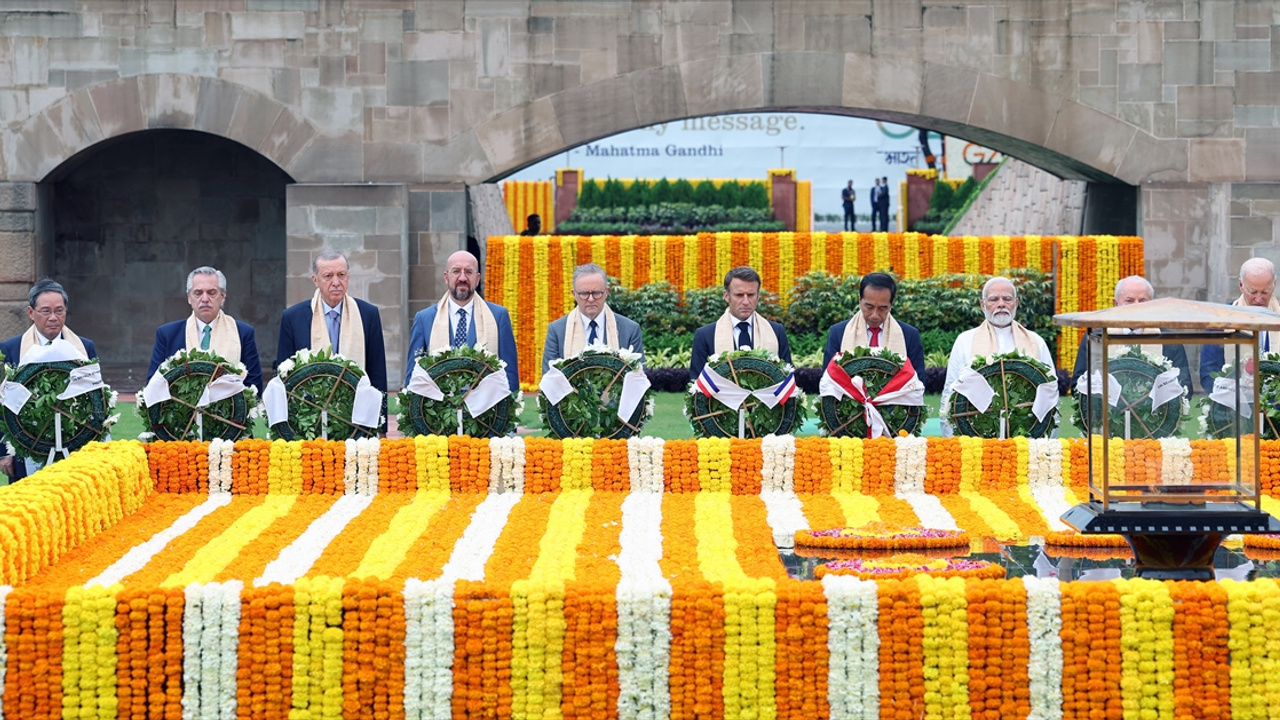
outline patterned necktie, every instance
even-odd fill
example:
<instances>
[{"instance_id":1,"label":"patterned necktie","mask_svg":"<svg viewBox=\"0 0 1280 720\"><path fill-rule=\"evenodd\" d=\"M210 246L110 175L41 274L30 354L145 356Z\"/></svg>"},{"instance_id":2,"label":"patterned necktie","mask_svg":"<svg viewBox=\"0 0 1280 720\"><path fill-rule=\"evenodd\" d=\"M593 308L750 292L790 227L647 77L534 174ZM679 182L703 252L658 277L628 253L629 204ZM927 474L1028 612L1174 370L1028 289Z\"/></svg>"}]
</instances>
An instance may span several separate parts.
<instances>
[{"instance_id":1,"label":"patterned necktie","mask_svg":"<svg viewBox=\"0 0 1280 720\"><path fill-rule=\"evenodd\" d=\"M330 339L333 352L337 353L339 348L340 328L340 316L337 310L329 310L326 314L328 318L329 332Z\"/></svg>"},{"instance_id":2,"label":"patterned necktie","mask_svg":"<svg viewBox=\"0 0 1280 720\"><path fill-rule=\"evenodd\" d=\"M460 347L466 344L467 338L467 313L465 309L459 309L458 312L459 319L457 324L452 343L454 347Z\"/></svg>"},{"instance_id":3,"label":"patterned necktie","mask_svg":"<svg viewBox=\"0 0 1280 720\"><path fill-rule=\"evenodd\" d=\"M879 335L881 328L877 327L875 328L868 328L871 334L869 343L870 347L879 347Z\"/></svg>"},{"instance_id":4,"label":"patterned necktie","mask_svg":"<svg viewBox=\"0 0 1280 720\"><path fill-rule=\"evenodd\" d=\"M589 327L590 331L589 333L588 344L591 345L596 344L597 340L597 320L590 320Z\"/></svg>"},{"instance_id":5,"label":"patterned necktie","mask_svg":"<svg viewBox=\"0 0 1280 720\"><path fill-rule=\"evenodd\" d=\"M202 335L201 343L200 345L202 350L208 350L210 346L211 334L211 325L205 325Z\"/></svg>"},{"instance_id":6,"label":"patterned necktie","mask_svg":"<svg viewBox=\"0 0 1280 720\"><path fill-rule=\"evenodd\" d=\"M750 334L749 333L749 323L745 320L738 323L737 326L739 330L738 343L738 349L751 349L753 346Z\"/></svg>"}]
</instances>

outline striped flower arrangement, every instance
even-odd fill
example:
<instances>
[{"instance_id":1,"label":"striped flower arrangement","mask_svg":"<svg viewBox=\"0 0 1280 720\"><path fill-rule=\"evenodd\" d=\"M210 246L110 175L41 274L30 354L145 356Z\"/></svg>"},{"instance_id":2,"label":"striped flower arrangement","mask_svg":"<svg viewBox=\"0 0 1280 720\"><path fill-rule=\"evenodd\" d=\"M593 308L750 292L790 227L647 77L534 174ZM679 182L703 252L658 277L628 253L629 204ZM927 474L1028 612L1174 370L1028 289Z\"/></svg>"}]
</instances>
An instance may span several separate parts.
<instances>
[{"instance_id":1,"label":"striped flower arrangement","mask_svg":"<svg viewBox=\"0 0 1280 720\"><path fill-rule=\"evenodd\" d=\"M1265 714L1280 685L1270 667L1280 628L1264 620L1280 606L1278 582L1212 583L997 581L920 578L875 583L834 575L819 582L791 580L776 556L773 537L809 527L881 521L961 528L980 535L1042 534L1083 491L1084 446L1080 441L770 438L759 441L555 440L424 437L390 441L97 444L0 493L0 550L18 572L0 587L0 717L599 717L897 717L1012 716L1081 718L1155 710L1155 717ZM118 511L77 501L76 487L105 485L104 496L130 498ZM1194 467L1227 446L1213 442L1184 454L1176 441L1161 449ZM74 530L84 535L64 546L39 539ZM55 524L40 517L61 504L72 508Z\"/></svg>"},{"instance_id":2,"label":"striped flower arrangement","mask_svg":"<svg viewBox=\"0 0 1280 720\"><path fill-rule=\"evenodd\" d=\"M905 233L723 233L667 236L490 236L486 258L486 297L510 310L518 349L522 385L534 390L541 373L541 354L548 324L572 309L572 272L577 265L595 261L627 288L667 281L679 291L720 285L726 272L734 266L749 265L761 272L764 288L778 293L785 305L797 278L816 270L837 274L860 274L887 269L908 280L952 273L995 274L1012 267L1031 267L1056 274L1058 313L1110 307L1115 284L1122 277L1145 274L1142 238L1109 236L1065 237L1032 236L950 237ZM1079 340L1078 329L1062 328L1059 333L1059 366L1072 368Z\"/></svg>"},{"instance_id":3,"label":"striped flower arrangement","mask_svg":"<svg viewBox=\"0 0 1280 720\"><path fill-rule=\"evenodd\" d=\"M503 182L503 195L508 215L514 228L518 231L525 229L528 216L532 214L538 214L542 222L542 232L551 233L555 231L554 188L551 182L543 180L539 181L522 181L508 180Z\"/></svg>"}]
</instances>

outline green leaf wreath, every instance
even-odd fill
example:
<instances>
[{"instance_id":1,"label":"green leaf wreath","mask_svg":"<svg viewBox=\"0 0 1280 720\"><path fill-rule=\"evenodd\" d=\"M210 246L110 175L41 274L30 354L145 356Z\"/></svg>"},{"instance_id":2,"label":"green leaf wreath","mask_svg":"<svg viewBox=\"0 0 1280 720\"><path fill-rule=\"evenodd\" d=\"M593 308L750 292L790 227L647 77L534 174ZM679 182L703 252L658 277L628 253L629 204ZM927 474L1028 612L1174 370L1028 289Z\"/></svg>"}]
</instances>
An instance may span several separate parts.
<instances>
[{"instance_id":1,"label":"green leaf wreath","mask_svg":"<svg viewBox=\"0 0 1280 720\"><path fill-rule=\"evenodd\" d=\"M1129 437L1135 439L1154 439L1177 436L1183 419L1191 412L1187 388L1183 388L1183 397L1153 409L1149 395L1158 375L1173 368L1172 362L1162 355L1156 356L1143 351L1140 345L1132 345L1122 353L1108 360L1108 372L1115 377L1121 388L1121 397L1108 411L1109 436L1117 438L1126 438L1126 412L1128 412ZM1073 405L1072 422L1087 436L1093 431L1101 432L1102 395L1096 394L1090 398L1086 411L1084 394L1073 387ZM1091 423L1085 414L1095 415L1097 419Z\"/></svg>"},{"instance_id":2,"label":"green leaf wreath","mask_svg":"<svg viewBox=\"0 0 1280 720\"><path fill-rule=\"evenodd\" d=\"M500 437L508 435L515 429L522 407L522 398L519 388L513 388L511 394L477 417L473 417L464 404L465 395L485 377L496 372L505 372L506 365L498 356L487 351L483 345L473 347L462 345L419 356L416 361L432 378L444 394L443 400L433 400L404 389L399 394L401 410L398 416L398 429L407 435L455 435L458 431L458 414L461 409L463 435L475 437Z\"/></svg>"},{"instance_id":3,"label":"green leaf wreath","mask_svg":"<svg viewBox=\"0 0 1280 720\"><path fill-rule=\"evenodd\" d=\"M861 376L871 398L876 397L882 389L903 367L904 358L886 347L875 348L857 347L852 352L842 351L833 358L851 377ZM818 420L820 433L836 437L853 437L866 438L868 430L863 403L848 397L822 396L818 406ZM888 404L875 406L889 429L890 437L905 434L920 435L926 415L924 406L912 406Z\"/></svg>"},{"instance_id":4,"label":"green leaf wreath","mask_svg":"<svg viewBox=\"0 0 1280 720\"><path fill-rule=\"evenodd\" d=\"M795 370L771 352L761 348L731 351L711 355L706 363L716 372L747 390L755 390L768 387L784 380ZM755 397L748 397L741 406L746 411L744 436L748 438L788 434L803 423L807 416L803 393L798 387L788 401L771 408ZM719 401L704 395L693 382L686 395L684 411L697 437L738 437L738 412Z\"/></svg>"},{"instance_id":5,"label":"green leaf wreath","mask_svg":"<svg viewBox=\"0 0 1280 720\"><path fill-rule=\"evenodd\" d=\"M350 420L354 407L356 386L365 373L359 365L326 347L318 350L303 349L277 366L277 375L284 384L288 396L289 418L270 426L271 437L288 440L305 440L322 438L321 423L327 416L326 433L329 440L339 440L376 436L380 428L356 425Z\"/></svg>"},{"instance_id":6,"label":"green leaf wreath","mask_svg":"<svg viewBox=\"0 0 1280 720\"><path fill-rule=\"evenodd\" d=\"M1263 421L1261 429L1261 439L1280 439L1280 352L1264 353L1257 369L1257 377L1261 382L1258 391ZM1213 438L1225 438L1236 437L1235 421L1237 414L1233 409L1218 403L1206 396L1200 399L1199 429L1203 435ZM1240 434L1254 433L1254 418L1239 415ZM1221 377L1234 379L1234 363L1223 365L1221 371L1211 374L1215 379ZM1252 396L1245 396L1245 401L1252 402Z\"/></svg>"},{"instance_id":7,"label":"green leaf wreath","mask_svg":"<svg viewBox=\"0 0 1280 720\"><path fill-rule=\"evenodd\" d=\"M1006 418L1006 437L1023 436L1033 438L1047 437L1058 425L1058 412L1056 405L1041 422L1031 411L1039 385L1056 379L1056 373L1047 365L1018 351L974 358L970 367L987 379L995 394L986 412L980 411L961 393L952 393L947 407L941 409L957 435L999 438L1001 416Z\"/></svg>"},{"instance_id":8,"label":"green leaf wreath","mask_svg":"<svg viewBox=\"0 0 1280 720\"><path fill-rule=\"evenodd\" d=\"M543 394L538 395L539 410L544 425L555 438L582 437L624 439L637 434L652 417L653 411L652 389L647 391L626 423L617 416L625 375L641 366L641 356L629 350L614 349L604 345L592 345L575 356L556 360L550 364L565 374L575 391L553 406Z\"/></svg>"},{"instance_id":9,"label":"green leaf wreath","mask_svg":"<svg viewBox=\"0 0 1280 720\"><path fill-rule=\"evenodd\" d=\"M91 441L107 439L110 428L120 419L114 412L118 395L107 386L62 401L56 397L68 387L71 371L79 367L99 364L97 358L90 360L71 360L6 367L5 371L7 380L24 386L32 393L19 415L4 407L3 414L5 434L17 455L41 462L48 460L50 452L56 445L56 415L61 417L63 447L72 452Z\"/></svg>"},{"instance_id":10,"label":"green leaf wreath","mask_svg":"<svg viewBox=\"0 0 1280 720\"><path fill-rule=\"evenodd\" d=\"M156 369L169 383L171 399L148 405L145 396L145 387L137 392L137 404L149 429L141 439L178 440L208 440L218 438L234 441L252 435L252 425L261 410L256 387L247 384L243 393L210 404L201 409L201 422L196 421L196 404L210 382L225 375L247 375L243 364L229 361L213 351L190 348L177 352Z\"/></svg>"}]
</instances>

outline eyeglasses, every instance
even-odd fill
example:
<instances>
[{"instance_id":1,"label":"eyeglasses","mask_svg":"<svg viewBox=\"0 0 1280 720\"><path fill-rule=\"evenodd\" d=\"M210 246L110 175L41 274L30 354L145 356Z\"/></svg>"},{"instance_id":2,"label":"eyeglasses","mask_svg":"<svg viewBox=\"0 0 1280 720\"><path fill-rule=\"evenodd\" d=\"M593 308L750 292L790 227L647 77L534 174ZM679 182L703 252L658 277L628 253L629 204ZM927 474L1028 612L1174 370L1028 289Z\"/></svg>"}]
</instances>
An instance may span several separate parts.
<instances>
[{"instance_id":1,"label":"eyeglasses","mask_svg":"<svg viewBox=\"0 0 1280 720\"><path fill-rule=\"evenodd\" d=\"M459 277L472 277L478 275L479 271L466 268L454 268L447 271L448 275L456 278Z\"/></svg>"},{"instance_id":2,"label":"eyeglasses","mask_svg":"<svg viewBox=\"0 0 1280 720\"><path fill-rule=\"evenodd\" d=\"M53 316L61 317L66 314L66 307L61 307L59 308L41 308L34 311L45 318Z\"/></svg>"},{"instance_id":3,"label":"eyeglasses","mask_svg":"<svg viewBox=\"0 0 1280 720\"><path fill-rule=\"evenodd\" d=\"M575 291L575 294L580 298L585 300L586 299L594 300L602 298L607 294L607 291Z\"/></svg>"}]
</instances>

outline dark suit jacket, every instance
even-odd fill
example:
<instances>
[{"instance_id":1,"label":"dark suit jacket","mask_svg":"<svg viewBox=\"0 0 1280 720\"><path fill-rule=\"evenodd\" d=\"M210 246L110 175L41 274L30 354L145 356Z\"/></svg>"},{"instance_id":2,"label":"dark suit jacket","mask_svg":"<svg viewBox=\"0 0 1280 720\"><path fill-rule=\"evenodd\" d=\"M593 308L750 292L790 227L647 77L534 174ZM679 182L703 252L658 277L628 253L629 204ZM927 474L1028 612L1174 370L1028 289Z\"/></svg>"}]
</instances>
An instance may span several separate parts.
<instances>
[{"instance_id":1,"label":"dark suit jacket","mask_svg":"<svg viewBox=\"0 0 1280 720\"><path fill-rule=\"evenodd\" d=\"M387 393L387 375L384 340L379 311L374 305L359 299L355 299L360 311L365 338L365 358L350 358L361 364L373 386ZM311 300L307 299L286 309L282 315L276 364L292 357L299 349L309 349L312 317ZM344 317L342 322L347 322L348 318Z\"/></svg>"},{"instance_id":2,"label":"dark suit jacket","mask_svg":"<svg viewBox=\"0 0 1280 720\"><path fill-rule=\"evenodd\" d=\"M703 369L709 356L715 353L715 334L716 322L700 327L694 334L690 371L690 379L696 379ZM788 339L784 328L780 323L769 320L769 322L778 340L779 347L778 356L784 362L790 364L792 360Z\"/></svg>"},{"instance_id":3,"label":"dark suit jacket","mask_svg":"<svg viewBox=\"0 0 1280 720\"><path fill-rule=\"evenodd\" d=\"M497 356L506 363L506 372L511 390L515 391L520 388L518 368L518 354L511 322L508 311L500 305L484 300L493 314L496 322L499 338ZM427 352L431 329L437 314L437 305L433 304L417 313L413 320L404 382L407 386L418 357ZM476 342L476 334L474 313L470 315L467 342L468 346L474 346ZM495 348L487 348L488 352L494 352ZM477 295L476 300L481 300Z\"/></svg>"},{"instance_id":4,"label":"dark suit jacket","mask_svg":"<svg viewBox=\"0 0 1280 720\"><path fill-rule=\"evenodd\" d=\"M186 349L185 329L187 320L183 319L162 325L156 331L156 338L146 378L148 381L163 362L176 353ZM247 372L246 383L256 388L261 396L263 388L262 374L259 355L256 345L255 332L252 325L236 320L241 346L241 361Z\"/></svg>"},{"instance_id":5,"label":"dark suit jacket","mask_svg":"<svg viewBox=\"0 0 1280 720\"><path fill-rule=\"evenodd\" d=\"M22 334L7 339L0 343L0 351L3 355L5 364L15 367L19 361ZM26 470L21 458L15 457L14 462L14 473L11 477L11 481L16 481L26 477ZM88 359L97 358L96 347L92 340L80 335L80 340L84 345ZM0 458L8 456L9 452L7 444L0 443Z\"/></svg>"},{"instance_id":6,"label":"dark suit jacket","mask_svg":"<svg viewBox=\"0 0 1280 720\"><path fill-rule=\"evenodd\" d=\"M1162 353L1179 371L1179 382L1191 393L1194 389L1191 384L1191 375L1184 345L1171 344L1162 346ZM1073 391L1077 382L1087 369L1086 350L1088 335L1084 334L1081 338L1071 380L1071 387ZM1221 345L1215 346L1219 351L1219 370L1221 366ZM1203 377L1204 365L1204 360L1202 351L1201 371ZM1210 377L1210 383L1206 388L1206 392L1210 391L1212 387Z\"/></svg>"},{"instance_id":7,"label":"dark suit jacket","mask_svg":"<svg viewBox=\"0 0 1280 720\"><path fill-rule=\"evenodd\" d=\"M542 369L544 374L548 371L550 362L563 358L563 350L568 314L552 322L549 326L544 344L544 350L542 362ZM619 348L629 348L633 351L643 355L643 344L641 328L637 323L621 315L614 313L619 338L618 344Z\"/></svg>"},{"instance_id":8,"label":"dark suit jacket","mask_svg":"<svg viewBox=\"0 0 1280 720\"><path fill-rule=\"evenodd\" d=\"M920 335L917 329L910 325L898 320L898 324L902 329L904 342L907 350L907 356L917 374L923 383L925 366L924 351ZM823 363L821 368L824 372L831 359L840 351L846 326L852 320L846 320L835 324L829 329L827 341L825 346Z\"/></svg>"}]
</instances>

